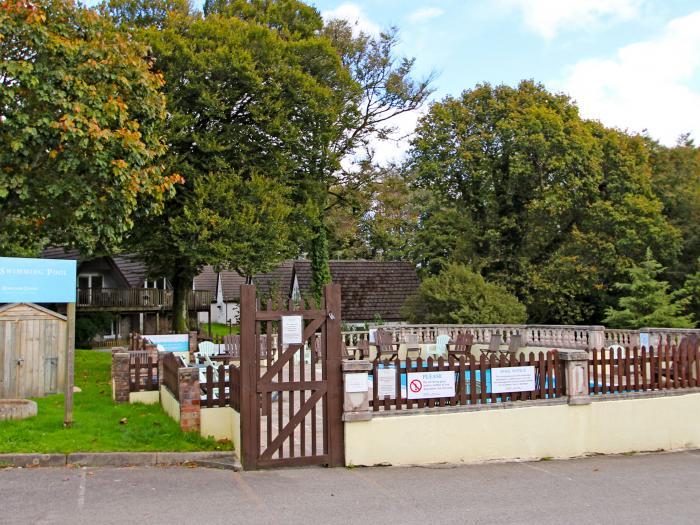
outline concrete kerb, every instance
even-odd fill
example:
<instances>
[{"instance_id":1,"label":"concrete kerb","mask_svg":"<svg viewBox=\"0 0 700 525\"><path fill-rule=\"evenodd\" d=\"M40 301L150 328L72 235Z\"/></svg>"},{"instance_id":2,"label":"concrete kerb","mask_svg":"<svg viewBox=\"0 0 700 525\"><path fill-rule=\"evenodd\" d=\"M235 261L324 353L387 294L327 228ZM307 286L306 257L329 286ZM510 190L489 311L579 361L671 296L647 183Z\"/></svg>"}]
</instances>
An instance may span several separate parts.
<instances>
[{"instance_id":1,"label":"concrete kerb","mask_svg":"<svg viewBox=\"0 0 700 525\"><path fill-rule=\"evenodd\" d=\"M85 466L104 466L119 467L142 466L167 466L190 465L217 468L222 468L237 471L241 470L241 465L236 455L230 451L218 451L214 452L114 452L92 453L52 454L0 454L0 467L19 467L23 468L40 467Z\"/></svg>"}]
</instances>

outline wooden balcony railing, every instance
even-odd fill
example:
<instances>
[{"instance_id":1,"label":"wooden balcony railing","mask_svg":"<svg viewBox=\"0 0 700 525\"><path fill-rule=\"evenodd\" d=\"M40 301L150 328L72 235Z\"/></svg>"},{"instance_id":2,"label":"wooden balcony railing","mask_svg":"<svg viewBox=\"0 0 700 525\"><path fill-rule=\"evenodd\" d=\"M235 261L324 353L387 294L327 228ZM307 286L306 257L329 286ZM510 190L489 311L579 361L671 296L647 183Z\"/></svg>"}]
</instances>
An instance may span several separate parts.
<instances>
[{"instance_id":1,"label":"wooden balcony railing","mask_svg":"<svg viewBox=\"0 0 700 525\"><path fill-rule=\"evenodd\" d=\"M85 309L107 309L112 308L126 310L171 310L173 305L173 291L150 288L96 288L92 289L78 289L77 296L77 307ZM209 309L212 299L212 293L208 291L190 291L188 299L188 309L192 311L202 311Z\"/></svg>"}]
</instances>

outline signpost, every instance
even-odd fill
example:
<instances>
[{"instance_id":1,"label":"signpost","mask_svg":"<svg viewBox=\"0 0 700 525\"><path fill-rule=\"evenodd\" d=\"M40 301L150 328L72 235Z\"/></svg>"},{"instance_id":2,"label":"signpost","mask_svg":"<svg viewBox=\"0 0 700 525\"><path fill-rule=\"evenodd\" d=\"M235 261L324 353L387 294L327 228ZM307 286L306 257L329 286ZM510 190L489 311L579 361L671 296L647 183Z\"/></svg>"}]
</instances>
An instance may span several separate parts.
<instances>
[{"instance_id":1,"label":"signpost","mask_svg":"<svg viewBox=\"0 0 700 525\"><path fill-rule=\"evenodd\" d=\"M67 303L67 346L65 363L66 367L64 410L64 427L72 427L73 417L74 353L75 337L75 311L77 262L73 260L62 260L19 258L0 257L0 303Z\"/></svg>"}]
</instances>

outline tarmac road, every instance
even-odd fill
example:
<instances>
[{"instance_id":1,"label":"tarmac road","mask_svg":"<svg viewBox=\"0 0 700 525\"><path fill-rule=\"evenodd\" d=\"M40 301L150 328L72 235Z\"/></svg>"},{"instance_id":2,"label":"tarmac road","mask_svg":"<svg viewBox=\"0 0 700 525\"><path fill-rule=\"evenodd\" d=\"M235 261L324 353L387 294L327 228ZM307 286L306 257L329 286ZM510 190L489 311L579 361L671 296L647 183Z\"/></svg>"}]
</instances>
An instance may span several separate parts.
<instances>
[{"instance_id":1,"label":"tarmac road","mask_svg":"<svg viewBox=\"0 0 700 525\"><path fill-rule=\"evenodd\" d=\"M443 523L524 524L623 524L700 524L700 450L675 453L597 457L573 460L412 468L311 468L237 473L230 471L201 468L37 468L0 470L0 524L57 523L83 524L106 523L192 524L205 525L224 523L259 524L410 524L433 525Z\"/></svg>"}]
</instances>

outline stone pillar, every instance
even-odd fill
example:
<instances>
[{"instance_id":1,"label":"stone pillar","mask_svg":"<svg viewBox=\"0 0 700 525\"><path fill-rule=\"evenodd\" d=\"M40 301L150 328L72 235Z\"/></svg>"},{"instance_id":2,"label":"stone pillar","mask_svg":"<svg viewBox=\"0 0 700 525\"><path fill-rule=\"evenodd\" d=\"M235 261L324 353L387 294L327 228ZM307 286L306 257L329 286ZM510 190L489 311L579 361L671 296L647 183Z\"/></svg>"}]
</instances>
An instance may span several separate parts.
<instances>
[{"instance_id":1,"label":"stone pillar","mask_svg":"<svg viewBox=\"0 0 700 525\"><path fill-rule=\"evenodd\" d=\"M112 369L113 391L113 399L118 403L129 402L130 382L129 359L129 354L122 348L114 348L112 355Z\"/></svg>"},{"instance_id":2,"label":"stone pillar","mask_svg":"<svg viewBox=\"0 0 700 525\"><path fill-rule=\"evenodd\" d=\"M569 405L585 405L591 403L589 392L588 361L588 351L568 349L558 350L559 357L564 365L564 385L568 399Z\"/></svg>"},{"instance_id":3,"label":"stone pillar","mask_svg":"<svg viewBox=\"0 0 700 525\"><path fill-rule=\"evenodd\" d=\"M198 351L198 347L197 332L195 331L190 331L188 335L189 335L188 339L189 347L189 361L190 363L194 362L194 354Z\"/></svg>"},{"instance_id":4,"label":"stone pillar","mask_svg":"<svg viewBox=\"0 0 700 525\"><path fill-rule=\"evenodd\" d=\"M192 367L178 369L178 376L179 399L180 409L180 426L183 431L200 431L200 402L199 369Z\"/></svg>"},{"instance_id":5,"label":"stone pillar","mask_svg":"<svg viewBox=\"0 0 700 525\"><path fill-rule=\"evenodd\" d=\"M588 330L588 349L603 349L605 346L605 326L590 326Z\"/></svg>"},{"instance_id":6,"label":"stone pillar","mask_svg":"<svg viewBox=\"0 0 700 525\"><path fill-rule=\"evenodd\" d=\"M369 405L368 372L372 370L372 363L364 360L353 360L343 359L342 364L344 391L343 413L342 420L346 422L371 420L372 416Z\"/></svg>"}]
</instances>

